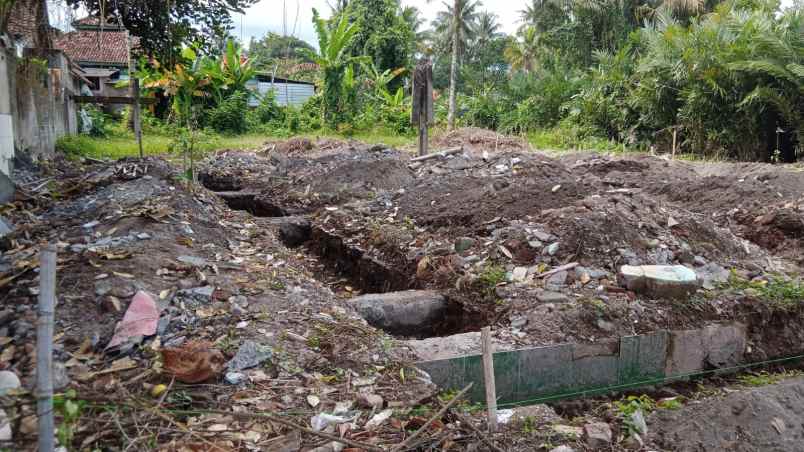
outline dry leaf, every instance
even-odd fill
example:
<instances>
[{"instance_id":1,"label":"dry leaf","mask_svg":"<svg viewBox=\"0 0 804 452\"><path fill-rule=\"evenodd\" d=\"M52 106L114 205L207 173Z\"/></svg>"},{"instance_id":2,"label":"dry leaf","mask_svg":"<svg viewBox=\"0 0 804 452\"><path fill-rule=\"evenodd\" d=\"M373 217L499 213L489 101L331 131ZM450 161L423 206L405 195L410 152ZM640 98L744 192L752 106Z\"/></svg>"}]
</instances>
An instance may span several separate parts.
<instances>
[{"instance_id":1,"label":"dry leaf","mask_svg":"<svg viewBox=\"0 0 804 452\"><path fill-rule=\"evenodd\" d=\"M163 368L169 374L175 376L177 380L186 383L199 383L210 379L218 375L223 369L225 360L221 352L213 348L211 343L202 341L192 341L175 348L162 348Z\"/></svg>"}]
</instances>

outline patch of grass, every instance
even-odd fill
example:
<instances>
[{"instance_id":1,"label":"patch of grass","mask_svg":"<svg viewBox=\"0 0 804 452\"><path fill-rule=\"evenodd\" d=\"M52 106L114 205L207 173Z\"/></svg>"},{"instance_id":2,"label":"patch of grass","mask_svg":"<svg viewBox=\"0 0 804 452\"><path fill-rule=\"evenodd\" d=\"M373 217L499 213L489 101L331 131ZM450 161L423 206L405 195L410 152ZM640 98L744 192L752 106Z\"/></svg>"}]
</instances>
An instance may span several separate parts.
<instances>
[{"instance_id":1,"label":"patch of grass","mask_svg":"<svg viewBox=\"0 0 804 452\"><path fill-rule=\"evenodd\" d=\"M614 152L618 153L627 152L635 152L635 150L627 147L626 145L614 141L596 137L588 137L581 139L576 138L574 134L560 127L556 127L551 129L543 129L531 132L527 134L526 138L528 142L534 149L548 151L573 151Z\"/></svg>"},{"instance_id":2,"label":"patch of grass","mask_svg":"<svg viewBox=\"0 0 804 452\"><path fill-rule=\"evenodd\" d=\"M780 381L785 379L802 375L802 371L796 370L784 371L776 373L770 373L766 371L754 372L746 374L740 375L737 378L739 382L743 385L755 387L764 386L777 383Z\"/></svg>"},{"instance_id":3,"label":"patch of grass","mask_svg":"<svg viewBox=\"0 0 804 452\"><path fill-rule=\"evenodd\" d=\"M784 311L788 311L798 308L804 301L804 285L798 280L789 279L782 276L772 276L767 279L751 281L741 277L732 270L727 286L742 291L747 295L753 296L765 302L775 308Z\"/></svg>"},{"instance_id":4,"label":"patch of grass","mask_svg":"<svg viewBox=\"0 0 804 452\"><path fill-rule=\"evenodd\" d=\"M478 282L485 288L492 290L499 284L506 280L506 270L501 266L491 264L493 265L487 265L484 269L478 276Z\"/></svg>"},{"instance_id":5,"label":"patch of grass","mask_svg":"<svg viewBox=\"0 0 804 452\"><path fill-rule=\"evenodd\" d=\"M138 144L132 134L123 134L105 137L95 137L84 135L71 135L62 137L57 143L57 148L69 155L88 157L99 159L107 158L115 160L121 158L139 156ZM227 136L215 135L208 139L197 143L198 148L202 153L225 149L250 149L260 147L267 139L266 135L249 134L237 136ZM143 135L143 154L148 155L160 155L168 153L172 138L166 135Z\"/></svg>"}]
</instances>

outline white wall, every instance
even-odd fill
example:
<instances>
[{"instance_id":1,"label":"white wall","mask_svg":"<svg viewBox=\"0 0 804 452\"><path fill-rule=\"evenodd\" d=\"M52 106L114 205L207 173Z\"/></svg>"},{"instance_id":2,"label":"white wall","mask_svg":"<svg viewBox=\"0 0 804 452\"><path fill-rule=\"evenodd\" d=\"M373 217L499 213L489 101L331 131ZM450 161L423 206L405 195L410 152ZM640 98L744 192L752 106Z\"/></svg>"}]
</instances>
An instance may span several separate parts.
<instances>
[{"instance_id":1,"label":"white wall","mask_svg":"<svg viewBox=\"0 0 804 452\"><path fill-rule=\"evenodd\" d=\"M14 135L11 105L11 87L9 73L11 66L11 56L4 48L0 48L0 172L9 178L11 177L12 166L14 155Z\"/></svg>"}]
</instances>

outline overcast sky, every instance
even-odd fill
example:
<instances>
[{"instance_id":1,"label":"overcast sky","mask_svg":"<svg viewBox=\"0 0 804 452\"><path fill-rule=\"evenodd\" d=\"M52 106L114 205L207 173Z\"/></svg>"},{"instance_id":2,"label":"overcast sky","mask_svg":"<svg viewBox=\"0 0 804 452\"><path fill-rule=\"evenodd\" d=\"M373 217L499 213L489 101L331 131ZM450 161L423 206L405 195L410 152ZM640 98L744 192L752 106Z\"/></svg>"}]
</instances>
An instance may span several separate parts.
<instances>
[{"instance_id":1,"label":"overcast sky","mask_svg":"<svg viewBox=\"0 0 804 452\"><path fill-rule=\"evenodd\" d=\"M251 36L259 38L269 31L282 34L283 24L282 0L261 0L247 11L245 15L236 14L233 16L235 27L233 34L239 38L242 30L242 35L244 42L248 42ZM287 34L291 34L296 16L296 7L298 3L298 22L296 28L295 36L316 45L317 40L312 23L312 8L316 8L324 17L328 17L331 11L326 0L284 0L286 5L287 25ZM482 10L487 10L498 14L504 33L514 33L518 27L519 16L518 11L524 8L526 0L488 0L483 2ZM426 27L435 17L437 12L446 8L441 0L433 0L428 3L426 0L402 0L403 5L409 5L417 7L426 21Z\"/></svg>"},{"instance_id":2,"label":"overcast sky","mask_svg":"<svg viewBox=\"0 0 804 452\"><path fill-rule=\"evenodd\" d=\"M287 34L292 34L312 44L317 47L317 40L312 23L312 8L316 8L324 17L328 17L331 11L326 0L261 0L242 15L237 14L233 16L235 27L233 34L247 43L252 35L258 39L268 32L283 33L283 1L286 5L287 27ZM519 11L525 8L527 0L484 0L480 9L489 11L497 14L503 31L509 34L515 33L520 24L519 19ZM426 22L425 27L435 18L437 12L446 9L442 0L402 0L403 5L417 6ZM782 5L792 5L794 0L782 0ZM294 21L297 21L295 33L293 33ZM298 6L298 21L297 18L297 4Z\"/></svg>"}]
</instances>

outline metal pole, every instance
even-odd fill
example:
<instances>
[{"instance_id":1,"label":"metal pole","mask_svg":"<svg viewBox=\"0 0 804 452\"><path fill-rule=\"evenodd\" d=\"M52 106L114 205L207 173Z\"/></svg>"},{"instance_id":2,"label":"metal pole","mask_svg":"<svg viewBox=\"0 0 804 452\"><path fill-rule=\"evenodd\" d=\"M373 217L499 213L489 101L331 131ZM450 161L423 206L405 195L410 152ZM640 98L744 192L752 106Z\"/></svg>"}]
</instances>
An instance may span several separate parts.
<instances>
[{"instance_id":1,"label":"metal pole","mask_svg":"<svg viewBox=\"0 0 804 452\"><path fill-rule=\"evenodd\" d=\"M56 247L49 243L40 251L40 280L37 331L37 361L36 370L37 390L38 442L39 452L54 452L54 430L52 364L54 313L56 301Z\"/></svg>"}]
</instances>

